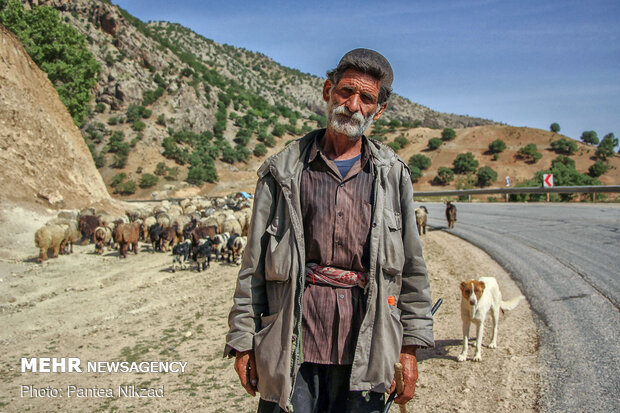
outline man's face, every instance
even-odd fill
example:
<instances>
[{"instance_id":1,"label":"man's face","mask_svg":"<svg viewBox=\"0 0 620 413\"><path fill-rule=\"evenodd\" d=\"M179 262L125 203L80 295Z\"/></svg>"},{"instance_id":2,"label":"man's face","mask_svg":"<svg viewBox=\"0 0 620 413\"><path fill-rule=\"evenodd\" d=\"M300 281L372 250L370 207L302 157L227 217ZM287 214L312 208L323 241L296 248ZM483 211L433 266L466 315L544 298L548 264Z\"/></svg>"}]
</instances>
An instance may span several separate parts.
<instances>
[{"instance_id":1,"label":"man's face","mask_svg":"<svg viewBox=\"0 0 620 413\"><path fill-rule=\"evenodd\" d=\"M328 79L325 83L323 95L328 104L328 127L338 133L343 134L354 140L359 139L367 128L371 125L373 121L379 119L385 109L386 105L378 105L378 97L381 84L379 80L369 75L348 68L343 75L339 83L334 86Z\"/></svg>"}]
</instances>

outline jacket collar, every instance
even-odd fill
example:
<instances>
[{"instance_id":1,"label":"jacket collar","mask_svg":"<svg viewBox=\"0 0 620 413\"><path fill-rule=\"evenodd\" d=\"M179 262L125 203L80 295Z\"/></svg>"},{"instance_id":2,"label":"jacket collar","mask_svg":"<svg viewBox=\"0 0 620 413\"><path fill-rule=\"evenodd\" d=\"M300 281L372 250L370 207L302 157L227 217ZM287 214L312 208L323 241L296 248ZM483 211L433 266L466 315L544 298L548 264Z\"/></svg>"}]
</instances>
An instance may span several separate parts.
<instances>
[{"instance_id":1,"label":"jacket collar","mask_svg":"<svg viewBox=\"0 0 620 413\"><path fill-rule=\"evenodd\" d=\"M264 177L267 173L271 173L276 180L281 184L291 179L296 173L302 169L304 161L312 147L314 141L325 133L325 129L319 129L311 132L303 137L292 142L279 152L269 157L257 171L259 178ZM396 153L389 147L373 139L364 138L367 139L367 148L371 159L375 167L381 170L385 168L385 173L390 169L397 159Z\"/></svg>"}]
</instances>

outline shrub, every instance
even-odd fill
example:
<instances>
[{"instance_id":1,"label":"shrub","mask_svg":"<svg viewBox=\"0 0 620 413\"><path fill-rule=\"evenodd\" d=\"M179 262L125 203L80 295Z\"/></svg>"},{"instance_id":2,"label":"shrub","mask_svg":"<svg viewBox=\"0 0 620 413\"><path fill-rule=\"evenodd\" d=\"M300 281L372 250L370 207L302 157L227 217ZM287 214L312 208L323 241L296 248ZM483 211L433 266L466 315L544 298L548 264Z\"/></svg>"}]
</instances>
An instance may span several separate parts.
<instances>
[{"instance_id":1,"label":"shrub","mask_svg":"<svg viewBox=\"0 0 620 413\"><path fill-rule=\"evenodd\" d=\"M431 159L424 155L420 154L416 154L416 155L411 156L408 161L408 165L410 169L417 168L421 170L425 170L429 168L431 164Z\"/></svg>"},{"instance_id":2,"label":"shrub","mask_svg":"<svg viewBox=\"0 0 620 413\"><path fill-rule=\"evenodd\" d=\"M551 147L556 153L561 154L572 155L577 151L578 147L575 141L570 140L568 139L562 138L552 142Z\"/></svg>"},{"instance_id":3,"label":"shrub","mask_svg":"<svg viewBox=\"0 0 620 413\"><path fill-rule=\"evenodd\" d=\"M589 167L588 173L590 177L596 178L600 176L609 170L609 165L608 165L604 162L600 160L597 160L596 162Z\"/></svg>"},{"instance_id":4,"label":"shrub","mask_svg":"<svg viewBox=\"0 0 620 413\"><path fill-rule=\"evenodd\" d=\"M537 150L536 144L530 143L519 149L517 153L517 157L525 160L529 163L535 163L543 156Z\"/></svg>"},{"instance_id":5,"label":"shrub","mask_svg":"<svg viewBox=\"0 0 620 413\"><path fill-rule=\"evenodd\" d=\"M158 176L163 176L166 174L167 170L168 169L163 161L157 164L155 169L154 174Z\"/></svg>"},{"instance_id":6,"label":"shrub","mask_svg":"<svg viewBox=\"0 0 620 413\"><path fill-rule=\"evenodd\" d=\"M276 123L273 128L272 133L272 135L279 137L283 136L286 133L287 129L286 125Z\"/></svg>"},{"instance_id":7,"label":"shrub","mask_svg":"<svg viewBox=\"0 0 620 413\"><path fill-rule=\"evenodd\" d=\"M433 180L433 183L439 185L446 185L454 179L454 174L452 170L448 168L444 167L440 167L436 176Z\"/></svg>"},{"instance_id":8,"label":"shrub","mask_svg":"<svg viewBox=\"0 0 620 413\"><path fill-rule=\"evenodd\" d=\"M550 126L550 131L555 132L553 133L558 133L560 130L560 126L559 124L554 122Z\"/></svg>"},{"instance_id":9,"label":"shrub","mask_svg":"<svg viewBox=\"0 0 620 413\"><path fill-rule=\"evenodd\" d=\"M442 132L442 140L447 141L453 140L456 136L456 132L453 129L449 128L445 128Z\"/></svg>"},{"instance_id":10,"label":"shrub","mask_svg":"<svg viewBox=\"0 0 620 413\"><path fill-rule=\"evenodd\" d=\"M134 130L139 132L144 130L146 126L146 124L141 120L137 120L132 125Z\"/></svg>"},{"instance_id":11,"label":"shrub","mask_svg":"<svg viewBox=\"0 0 620 413\"><path fill-rule=\"evenodd\" d=\"M442 144L444 142L440 139L438 138L431 138L428 142L428 148L431 150L435 150L439 148Z\"/></svg>"},{"instance_id":12,"label":"shrub","mask_svg":"<svg viewBox=\"0 0 620 413\"><path fill-rule=\"evenodd\" d=\"M114 175L110 183L110 186L114 188L115 188L123 182L126 178L127 177L125 173L119 173L115 175Z\"/></svg>"},{"instance_id":13,"label":"shrub","mask_svg":"<svg viewBox=\"0 0 620 413\"><path fill-rule=\"evenodd\" d=\"M477 176L478 181L477 182L478 186L483 187L489 186L493 182L497 180L498 174L491 167L485 166L478 169Z\"/></svg>"},{"instance_id":14,"label":"shrub","mask_svg":"<svg viewBox=\"0 0 620 413\"><path fill-rule=\"evenodd\" d=\"M489 144L489 152L496 154L500 153L506 149L506 145L504 141L503 141L499 139L494 141Z\"/></svg>"},{"instance_id":15,"label":"shrub","mask_svg":"<svg viewBox=\"0 0 620 413\"><path fill-rule=\"evenodd\" d=\"M456 159L453 162L454 172L458 174L464 174L470 172L475 172L478 167L479 163L475 160L474 155L470 152L465 153L457 155Z\"/></svg>"},{"instance_id":16,"label":"shrub","mask_svg":"<svg viewBox=\"0 0 620 413\"><path fill-rule=\"evenodd\" d=\"M146 173L141 176L140 182L139 184L140 188L148 188L152 187L156 185L158 181L158 177L154 175L147 173Z\"/></svg>"},{"instance_id":17,"label":"shrub","mask_svg":"<svg viewBox=\"0 0 620 413\"><path fill-rule=\"evenodd\" d=\"M164 114L160 114L157 119L155 123L161 126L165 126L166 124L165 116Z\"/></svg>"},{"instance_id":18,"label":"shrub","mask_svg":"<svg viewBox=\"0 0 620 413\"><path fill-rule=\"evenodd\" d=\"M97 103L95 106L94 111L98 113L103 113L105 110L105 104L101 103Z\"/></svg>"},{"instance_id":19,"label":"shrub","mask_svg":"<svg viewBox=\"0 0 620 413\"><path fill-rule=\"evenodd\" d=\"M410 176L413 183L417 182L423 175L422 171L417 167L415 166L410 166Z\"/></svg>"},{"instance_id":20,"label":"shrub","mask_svg":"<svg viewBox=\"0 0 620 413\"><path fill-rule=\"evenodd\" d=\"M116 189L116 191L122 195L129 195L135 193L137 188L136 184L133 180L129 180L119 185Z\"/></svg>"},{"instance_id":21,"label":"shrub","mask_svg":"<svg viewBox=\"0 0 620 413\"><path fill-rule=\"evenodd\" d=\"M259 143L255 145L253 152L254 155L258 157L262 157L262 156L266 155L267 151L267 147L263 143Z\"/></svg>"},{"instance_id":22,"label":"shrub","mask_svg":"<svg viewBox=\"0 0 620 413\"><path fill-rule=\"evenodd\" d=\"M400 148L403 148L409 144L409 142L405 136L402 135L398 137L393 141L400 145Z\"/></svg>"},{"instance_id":23,"label":"shrub","mask_svg":"<svg viewBox=\"0 0 620 413\"><path fill-rule=\"evenodd\" d=\"M107 123L110 125L116 125L120 122L119 121L118 117L114 116L108 118Z\"/></svg>"},{"instance_id":24,"label":"shrub","mask_svg":"<svg viewBox=\"0 0 620 413\"><path fill-rule=\"evenodd\" d=\"M395 141L387 143L387 146L394 150L396 152L401 149L401 145L397 142Z\"/></svg>"}]
</instances>

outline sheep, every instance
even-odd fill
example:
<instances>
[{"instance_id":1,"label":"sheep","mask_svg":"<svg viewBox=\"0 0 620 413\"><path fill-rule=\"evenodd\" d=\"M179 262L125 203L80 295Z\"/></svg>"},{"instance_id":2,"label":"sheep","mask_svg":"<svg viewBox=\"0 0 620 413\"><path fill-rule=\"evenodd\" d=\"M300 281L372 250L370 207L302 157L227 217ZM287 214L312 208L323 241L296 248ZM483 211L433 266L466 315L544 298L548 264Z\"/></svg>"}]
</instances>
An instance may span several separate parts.
<instances>
[{"instance_id":1,"label":"sheep","mask_svg":"<svg viewBox=\"0 0 620 413\"><path fill-rule=\"evenodd\" d=\"M60 250L61 244L65 238L66 226L56 224L46 225L35 232L35 245L41 250L38 259L38 263L48 259L47 251L50 249L52 250L51 258L57 258Z\"/></svg>"},{"instance_id":2,"label":"sheep","mask_svg":"<svg viewBox=\"0 0 620 413\"><path fill-rule=\"evenodd\" d=\"M117 225L114 232L114 241L119 244L119 257L126 258L128 246L130 243L135 254L138 254L138 245L139 235L140 229L138 224L134 223L122 223Z\"/></svg>"},{"instance_id":3,"label":"sheep","mask_svg":"<svg viewBox=\"0 0 620 413\"><path fill-rule=\"evenodd\" d=\"M446 216L448 223L448 227L450 228L454 228L454 223L456 222L457 218L457 209L455 205L453 205L450 201L446 201Z\"/></svg>"},{"instance_id":4,"label":"sheep","mask_svg":"<svg viewBox=\"0 0 620 413\"><path fill-rule=\"evenodd\" d=\"M95 242L95 253L99 254L103 254L105 245L108 245L109 249L112 239L112 231L109 227L105 226L101 226L96 229L94 234Z\"/></svg>"},{"instance_id":5,"label":"sheep","mask_svg":"<svg viewBox=\"0 0 620 413\"><path fill-rule=\"evenodd\" d=\"M426 208L427 207L422 206L420 207L415 209L416 223L419 235L426 234L427 218L428 212Z\"/></svg>"},{"instance_id":6,"label":"sheep","mask_svg":"<svg viewBox=\"0 0 620 413\"><path fill-rule=\"evenodd\" d=\"M234 234L241 235L242 233L242 229L240 224L236 217L230 214L222 224L220 233L228 232L228 233L232 235Z\"/></svg>"},{"instance_id":7,"label":"sheep","mask_svg":"<svg viewBox=\"0 0 620 413\"><path fill-rule=\"evenodd\" d=\"M247 236L237 236L232 243L232 248L230 248L229 262L231 261L236 264L239 265L247 243ZM229 248L230 246L230 240L229 242ZM231 239L232 241L232 236Z\"/></svg>"}]
</instances>

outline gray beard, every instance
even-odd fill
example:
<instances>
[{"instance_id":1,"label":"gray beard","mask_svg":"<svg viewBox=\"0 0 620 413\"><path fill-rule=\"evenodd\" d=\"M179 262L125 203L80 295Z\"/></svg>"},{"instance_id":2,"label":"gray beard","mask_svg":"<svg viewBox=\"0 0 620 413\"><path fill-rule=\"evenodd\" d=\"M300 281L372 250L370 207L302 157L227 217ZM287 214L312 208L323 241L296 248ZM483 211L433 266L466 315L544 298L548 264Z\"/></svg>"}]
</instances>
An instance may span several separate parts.
<instances>
[{"instance_id":1,"label":"gray beard","mask_svg":"<svg viewBox=\"0 0 620 413\"><path fill-rule=\"evenodd\" d=\"M375 113L369 114L365 119L360 112L351 113L344 105L334 106L334 103L330 100L327 107L328 117L328 124L332 130L348 137L350 141L354 142L360 139L366 130L371 126L374 121L373 117L380 109L379 104ZM336 116L338 115L346 115L344 116Z\"/></svg>"}]
</instances>

